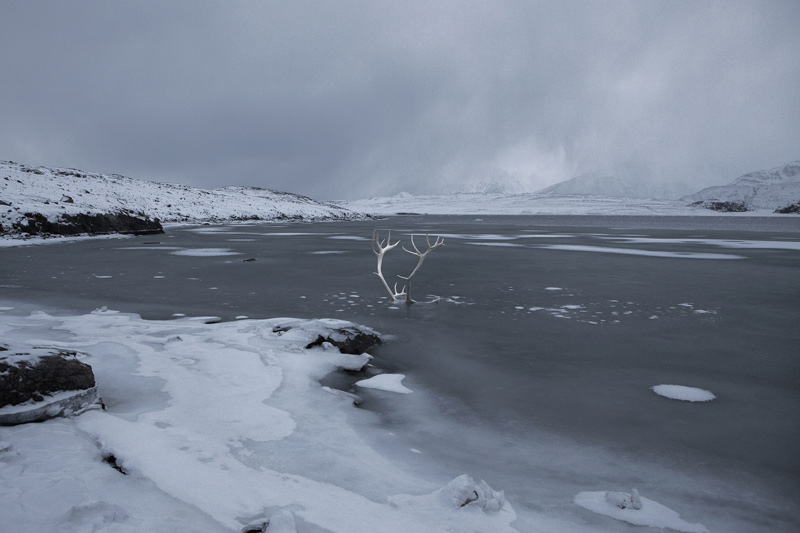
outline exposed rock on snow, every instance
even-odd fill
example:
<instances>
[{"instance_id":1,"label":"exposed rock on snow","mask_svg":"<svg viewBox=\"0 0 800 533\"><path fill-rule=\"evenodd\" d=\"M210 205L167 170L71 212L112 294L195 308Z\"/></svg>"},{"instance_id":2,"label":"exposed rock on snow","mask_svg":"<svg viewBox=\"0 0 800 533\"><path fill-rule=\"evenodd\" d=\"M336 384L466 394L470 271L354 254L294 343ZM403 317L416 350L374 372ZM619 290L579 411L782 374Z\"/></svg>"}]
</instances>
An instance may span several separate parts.
<instances>
[{"instance_id":1,"label":"exposed rock on snow","mask_svg":"<svg viewBox=\"0 0 800 533\"><path fill-rule=\"evenodd\" d=\"M258 519L248 524L241 529L241 533L297 533L294 517L290 511L282 510L273 514L267 519Z\"/></svg>"},{"instance_id":2,"label":"exposed rock on snow","mask_svg":"<svg viewBox=\"0 0 800 533\"><path fill-rule=\"evenodd\" d=\"M776 209L775 212L781 214L800 214L800 201L782 208Z\"/></svg>"},{"instance_id":3,"label":"exposed rock on snow","mask_svg":"<svg viewBox=\"0 0 800 533\"><path fill-rule=\"evenodd\" d=\"M0 217L0 234L20 235L44 233L62 235L117 232L144 233L161 231L160 222L211 222L257 220L271 221L276 220L344 220L365 218L361 214L330 204L321 203L304 196L258 188L232 187L210 190L172 184L165 184L133 179L118 175L85 172L72 169L36 167L5 161L0 163Z\"/></svg>"},{"instance_id":4,"label":"exposed rock on snow","mask_svg":"<svg viewBox=\"0 0 800 533\"><path fill-rule=\"evenodd\" d=\"M66 416L80 412L96 401L97 393L93 371L89 365L78 360L75 352L35 348L25 350L3 350L0 356L0 425L9 425L44 420L58 416Z\"/></svg>"},{"instance_id":5,"label":"exposed rock on snow","mask_svg":"<svg viewBox=\"0 0 800 533\"><path fill-rule=\"evenodd\" d=\"M279 333L284 333L294 329L311 339L304 345L306 349L328 343L336 347L344 354L362 354L374 345L378 345L382 343L380 336L376 331L366 327L353 324L349 322L332 319L320 319L322 320L302 321L292 320L278 326L274 332Z\"/></svg>"},{"instance_id":6,"label":"exposed rock on snow","mask_svg":"<svg viewBox=\"0 0 800 533\"><path fill-rule=\"evenodd\" d=\"M694 206L699 206L718 211L750 211L756 209L767 209L781 213L794 213L793 206L800 204L800 161L795 161L779 167L745 174L727 185L707 188L693 195L685 196L682 200Z\"/></svg>"},{"instance_id":7,"label":"exposed rock on snow","mask_svg":"<svg viewBox=\"0 0 800 533\"><path fill-rule=\"evenodd\" d=\"M89 234L93 235L114 233L140 235L165 233L159 219L153 220L144 215L136 216L123 212L101 213L94 214L80 213L74 215L63 214L52 220L39 213L26 213L16 222L12 223L12 230L33 236L42 235L50 235L69 236L81 234Z\"/></svg>"},{"instance_id":8,"label":"exposed rock on snow","mask_svg":"<svg viewBox=\"0 0 800 533\"><path fill-rule=\"evenodd\" d=\"M5 350L0 357L0 407L15 405L29 401L42 401L44 395L67 390L79 390L88 389L95 386L95 381L91 366L78 360L75 352L35 348L24 350Z\"/></svg>"}]
</instances>

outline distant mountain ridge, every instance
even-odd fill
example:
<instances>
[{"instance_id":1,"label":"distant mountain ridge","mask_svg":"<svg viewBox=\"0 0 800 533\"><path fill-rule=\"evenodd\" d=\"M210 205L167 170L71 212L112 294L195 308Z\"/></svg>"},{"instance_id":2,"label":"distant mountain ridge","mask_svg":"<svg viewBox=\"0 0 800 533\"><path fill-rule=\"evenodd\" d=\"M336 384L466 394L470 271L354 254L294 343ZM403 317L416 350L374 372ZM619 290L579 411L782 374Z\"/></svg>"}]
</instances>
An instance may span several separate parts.
<instances>
[{"instance_id":1,"label":"distant mountain ridge","mask_svg":"<svg viewBox=\"0 0 800 533\"><path fill-rule=\"evenodd\" d=\"M566 195L582 195L650 199L654 198L669 199L676 199L695 189L689 182L677 180L664 169L656 169L648 165L629 161L604 170L586 173L553 185L539 191L543 194Z\"/></svg>"},{"instance_id":2,"label":"distant mountain ridge","mask_svg":"<svg viewBox=\"0 0 800 533\"><path fill-rule=\"evenodd\" d=\"M681 200L695 206L700 206L721 211L748 211L756 209L768 209L776 212L787 213L800 213L800 159L772 169L752 172L739 177L728 185L709 187L691 195L685 196Z\"/></svg>"},{"instance_id":3,"label":"distant mountain ridge","mask_svg":"<svg viewBox=\"0 0 800 533\"><path fill-rule=\"evenodd\" d=\"M290 220L347 220L365 218L363 215L335 205L316 201L304 196L252 187L229 187L218 189L204 189L181 185L143 181L115 174L101 174L66 168L35 167L8 161L0 161L0 234L15 235L49 233L100 233L117 232L148 233L160 222L220 222L238 220L262 220L267 221ZM134 219L146 225L137 227Z\"/></svg>"}]
</instances>

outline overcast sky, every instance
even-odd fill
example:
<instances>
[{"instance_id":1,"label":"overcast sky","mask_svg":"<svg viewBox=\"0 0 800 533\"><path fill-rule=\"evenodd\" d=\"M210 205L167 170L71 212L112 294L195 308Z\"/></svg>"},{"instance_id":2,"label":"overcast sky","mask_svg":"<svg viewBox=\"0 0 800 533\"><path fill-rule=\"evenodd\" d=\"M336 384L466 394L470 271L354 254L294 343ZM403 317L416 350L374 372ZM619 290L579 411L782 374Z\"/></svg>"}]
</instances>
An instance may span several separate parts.
<instances>
[{"instance_id":1,"label":"overcast sky","mask_svg":"<svg viewBox=\"0 0 800 533\"><path fill-rule=\"evenodd\" d=\"M0 2L0 158L35 165L60 166L205 187L253 185L306 194L319 199L354 198L400 192L423 193L473 187L482 181L506 181L532 191L576 175L632 160L668 170L667 177L727 182L744 173L800 159L800 1L645 1L429 1L402 0L246 2L158 1L26 1Z\"/></svg>"}]
</instances>

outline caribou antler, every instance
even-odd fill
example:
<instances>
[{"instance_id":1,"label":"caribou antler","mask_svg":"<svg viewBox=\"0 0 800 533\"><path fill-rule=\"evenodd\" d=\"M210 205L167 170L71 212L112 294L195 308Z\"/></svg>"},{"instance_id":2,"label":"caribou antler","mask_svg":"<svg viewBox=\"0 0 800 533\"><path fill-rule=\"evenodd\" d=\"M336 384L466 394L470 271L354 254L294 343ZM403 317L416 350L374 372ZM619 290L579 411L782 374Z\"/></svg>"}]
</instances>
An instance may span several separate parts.
<instances>
[{"instance_id":1,"label":"caribou antler","mask_svg":"<svg viewBox=\"0 0 800 533\"><path fill-rule=\"evenodd\" d=\"M382 272L382 263L385 252L394 248L400 243L399 239L396 243L391 244L391 231L388 232L388 237L382 241L376 228L373 232L372 243L372 250L377 257L377 272L374 273L380 278L385 288L389 294L393 303L398 303L400 297L407 296L405 285L399 293L397 290L397 284L394 285L394 290L391 289L385 279Z\"/></svg>"},{"instance_id":2,"label":"caribou antler","mask_svg":"<svg viewBox=\"0 0 800 533\"><path fill-rule=\"evenodd\" d=\"M425 252L421 252L415 244L413 235L411 236L411 240L413 251L403 247L403 250L419 258L417 265L407 277L397 275L399 277L407 281L407 289L406 300L408 304L416 302L410 297L411 289L411 279L419 269L429 253L439 247L444 245L444 239L437 236L435 240L434 244L430 244L429 235L426 233L426 242L427 248Z\"/></svg>"}]
</instances>

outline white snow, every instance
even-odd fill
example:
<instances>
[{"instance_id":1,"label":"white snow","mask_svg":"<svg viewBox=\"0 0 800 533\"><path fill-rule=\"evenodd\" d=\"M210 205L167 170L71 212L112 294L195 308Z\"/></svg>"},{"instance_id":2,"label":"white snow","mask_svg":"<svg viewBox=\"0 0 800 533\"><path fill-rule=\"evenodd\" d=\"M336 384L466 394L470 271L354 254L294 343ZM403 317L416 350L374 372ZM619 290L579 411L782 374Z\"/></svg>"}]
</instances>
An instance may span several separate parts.
<instances>
[{"instance_id":1,"label":"white snow","mask_svg":"<svg viewBox=\"0 0 800 533\"><path fill-rule=\"evenodd\" d=\"M581 492L574 497L574 502L581 507L593 512L636 525L662 529L668 529L688 533L708 533L708 529L700 523L689 523L681 519L679 514L671 509L661 504L640 496L641 508L637 509L631 506L622 507L619 502L632 498L630 494L607 491L594 491L592 492Z\"/></svg>"},{"instance_id":2,"label":"white snow","mask_svg":"<svg viewBox=\"0 0 800 533\"><path fill-rule=\"evenodd\" d=\"M225 256L236 255L240 255L240 253L226 248L198 248L196 249L181 249L170 252L173 255L183 256L202 257Z\"/></svg>"},{"instance_id":3,"label":"white snow","mask_svg":"<svg viewBox=\"0 0 800 533\"><path fill-rule=\"evenodd\" d=\"M604 253L669 258L696 259L718 259L722 260L737 259L744 259L744 256L729 254L705 253L684 251L678 252L635 249L584 245L537 245L537 247L555 250Z\"/></svg>"},{"instance_id":4,"label":"white snow","mask_svg":"<svg viewBox=\"0 0 800 533\"><path fill-rule=\"evenodd\" d=\"M24 213L39 213L54 222L61 214L87 213L91 214L124 212L134 215L141 214L167 222L187 222L246 220L298 220L361 219L362 215L328 203L318 202L303 196L257 188L231 187L209 190L181 185L144 181L113 174L92 173L74 169L35 167L2 160L0 164L0 200L10 205L0 204L0 233L11 231L12 225L21 221ZM205 228L201 231L214 231L214 228Z\"/></svg>"},{"instance_id":5,"label":"white snow","mask_svg":"<svg viewBox=\"0 0 800 533\"><path fill-rule=\"evenodd\" d=\"M206 324L207 317L149 321L135 315L100 309L83 316L57 316L37 311L27 316L0 314L0 337L11 342L86 351L107 411L93 410L76 417L0 428L0 519L4 531L224 532L239 531L244 525L267 519L288 528L293 520L298 530L337 533L372 533L466 531L492 533L511 533L516 514L501 493L456 472L450 478L434 482L411 476L373 450L347 421L353 410L351 394L330 394L318 380L336 368L355 368L369 358L343 354L329 346L302 348L310 341L351 323L342 321L289 319L251 320ZM460 508L442 495L455 492L454 487L468 488L478 496ZM388 377L400 386L400 376Z\"/></svg>"},{"instance_id":6,"label":"white snow","mask_svg":"<svg viewBox=\"0 0 800 533\"><path fill-rule=\"evenodd\" d=\"M337 201L336 204L355 211L381 216L403 213L468 215L475 214L498 215L680 215L699 216L720 214L707 209L688 207L684 201L672 200L636 199L611 197L576 195L555 195L536 193L508 194L479 193L465 193L461 194L416 196L400 195L349 201Z\"/></svg>"},{"instance_id":7,"label":"white snow","mask_svg":"<svg viewBox=\"0 0 800 533\"><path fill-rule=\"evenodd\" d=\"M586 194L617 197L638 198L678 198L698 189L689 179L681 179L680 171L671 170L629 161L606 169L579 175L546 188L539 192L555 194Z\"/></svg>"},{"instance_id":8,"label":"white snow","mask_svg":"<svg viewBox=\"0 0 800 533\"><path fill-rule=\"evenodd\" d=\"M518 244L502 242L469 242L466 244L483 246L498 247L522 247L522 245Z\"/></svg>"},{"instance_id":9,"label":"white snow","mask_svg":"<svg viewBox=\"0 0 800 533\"><path fill-rule=\"evenodd\" d=\"M402 381L406 376L402 374L380 374L370 378L356 382L357 386L361 387L406 394L413 392L412 390L402 385Z\"/></svg>"},{"instance_id":10,"label":"white snow","mask_svg":"<svg viewBox=\"0 0 800 533\"><path fill-rule=\"evenodd\" d=\"M800 203L800 161L795 161L772 169L753 172L743 175L727 185L707 188L697 193L685 197L680 200L687 203L702 202L730 202L743 204L750 209L767 209L772 211Z\"/></svg>"},{"instance_id":11,"label":"white snow","mask_svg":"<svg viewBox=\"0 0 800 533\"><path fill-rule=\"evenodd\" d=\"M652 216L720 216L719 212L690 204L700 201L743 201L749 208L746 216L774 216L774 210L800 202L800 162L794 162L774 169L752 173L741 177L728 186L710 188L678 200L658 199L653 197L675 197L687 191L685 184L653 175L649 170L633 168L617 168L611 173L598 173L583 176L556 185L539 193L506 193L495 191L416 196L405 193L390 196L348 201L337 201L336 204L357 211L374 215L415 214L510 215L629 215ZM737 216L733 212L725 216Z\"/></svg>"},{"instance_id":12,"label":"white snow","mask_svg":"<svg viewBox=\"0 0 800 533\"><path fill-rule=\"evenodd\" d=\"M638 244L693 244L717 246L724 248L749 249L800 250L800 240L770 240L770 241L758 240L705 239L689 238L678 239L662 238L626 237L610 237L602 236L599 238L614 240L618 242L624 242Z\"/></svg>"},{"instance_id":13,"label":"white snow","mask_svg":"<svg viewBox=\"0 0 800 533\"><path fill-rule=\"evenodd\" d=\"M656 394L671 399L693 402L706 402L714 399L717 397L710 391L698 388L679 385L662 384L651 387Z\"/></svg>"}]
</instances>

